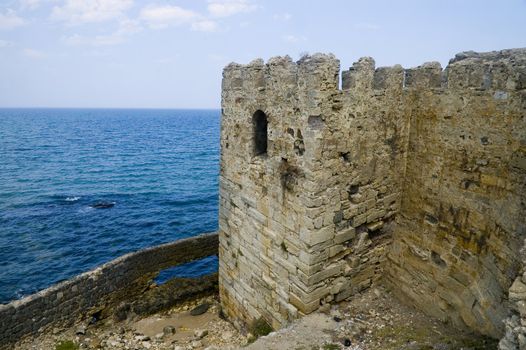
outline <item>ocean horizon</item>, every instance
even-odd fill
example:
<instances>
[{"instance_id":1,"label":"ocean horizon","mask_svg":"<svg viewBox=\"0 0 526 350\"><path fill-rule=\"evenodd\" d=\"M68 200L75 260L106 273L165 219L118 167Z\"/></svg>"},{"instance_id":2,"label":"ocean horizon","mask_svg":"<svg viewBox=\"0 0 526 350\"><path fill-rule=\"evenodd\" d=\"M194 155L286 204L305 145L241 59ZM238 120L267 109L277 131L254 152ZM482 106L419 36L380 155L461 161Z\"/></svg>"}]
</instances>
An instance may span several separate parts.
<instances>
[{"instance_id":1,"label":"ocean horizon","mask_svg":"<svg viewBox=\"0 0 526 350\"><path fill-rule=\"evenodd\" d=\"M217 230L220 109L140 109L118 108L0 108L0 227L0 303L5 303L31 294L125 254L143 248ZM217 269L217 259L206 259L171 272L183 276L197 276Z\"/></svg>"}]
</instances>

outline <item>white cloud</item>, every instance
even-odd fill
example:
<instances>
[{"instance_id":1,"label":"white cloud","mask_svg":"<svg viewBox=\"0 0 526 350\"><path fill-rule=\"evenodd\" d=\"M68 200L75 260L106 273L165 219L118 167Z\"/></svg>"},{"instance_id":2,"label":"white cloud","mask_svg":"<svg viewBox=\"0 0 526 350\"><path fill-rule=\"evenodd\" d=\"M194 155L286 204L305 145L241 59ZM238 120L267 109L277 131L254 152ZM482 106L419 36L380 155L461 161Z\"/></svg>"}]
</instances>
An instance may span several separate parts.
<instances>
[{"instance_id":1,"label":"white cloud","mask_svg":"<svg viewBox=\"0 0 526 350\"><path fill-rule=\"evenodd\" d=\"M170 26L186 25L190 26L191 30L206 32L214 32L218 29L218 25L216 21L205 18L204 16L194 11L185 9L178 6L164 5L166 6L147 6L141 10L139 18L148 24L151 28L158 29L164 28Z\"/></svg>"},{"instance_id":2,"label":"white cloud","mask_svg":"<svg viewBox=\"0 0 526 350\"><path fill-rule=\"evenodd\" d=\"M178 26L183 25L188 26L192 31L211 32L216 32L220 24L212 18L225 17L244 12L249 12L258 8L248 0L208 0L208 15L173 5L148 5L140 10L139 19L147 24L150 28L159 29L171 26Z\"/></svg>"},{"instance_id":3,"label":"white cloud","mask_svg":"<svg viewBox=\"0 0 526 350\"><path fill-rule=\"evenodd\" d=\"M118 31L117 29L116 34L123 35L129 35L134 34L139 32L143 29L140 24L137 20L133 20L125 19L120 21Z\"/></svg>"},{"instance_id":4,"label":"white cloud","mask_svg":"<svg viewBox=\"0 0 526 350\"><path fill-rule=\"evenodd\" d=\"M210 0L207 9L211 16L218 17L226 17L240 13L246 13L254 11L259 7L247 0Z\"/></svg>"},{"instance_id":5,"label":"white cloud","mask_svg":"<svg viewBox=\"0 0 526 350\"><path fill-rule=\"evenodd\" d=\"M13 46L13 43L9 41L4 40L0 40L0 48L5 48Z\"/></svg>"},{"instance_id":6,"label":"white cloud","mask_svg":"<svg viewBox=\"0 0 526 350\"><path fill-rule=\"evenodd\" d=\"M11 9L7 9L5 13L0 13L0 30L4 29L5 30L13 29L14 28L25 25L26 21L22 18L17 15L15 11Z\"/></svg>"},{"instance_id":7,"label":"white cloud","mask_svg":"<svg viewBox=\"0 0 526 350\"><path fill-rule=\"evenodd\" d=\"M83 36L76 34L62 39L67 45L78 46L93 46L97 47L104 46L112 46L120 44L126 41L130 35L140 32L142 28L137 21L130 20L126 19L127 20L122 20L119 24L119 28L115 32L105 35L99 35L92 37Z\"/></svg>"},{"instance_id":8,"label":"white cloud","mask_svg":"<svg viewBox=\"0 0 526 350\"><path fill-rule=\"evenodd\" d=\"M191 27L193 31L211 32L215 32L217 29L217 24L215 21L209 20L203 20L195 22L193 22Z\"/></svg>"},{"instance_id":9,"label":"white cloud","mask_svg":"<svg viewBox=\"0 0 526 350\"><path fill-rule=\"evenodd\" d=\"M51 18L58 21L63 21L72 24L77 24L99 22L112 20L124 17L126 11L133 6L133 0L66 0L62 6L55 6L52 11Z\"/></svg>"},{"instance_id":10,"label":"white cloud","mask_svg":"<svg viewBox=\"0 0 526 350\"><path fill-rule=\"evenodd\" d=\"M273 19L279 21L287 21L291 19L292 17L292 15L288 13L278 13L280 14L275 14L273 15Z\"/></svg>"},{"instance_id":11,"label":"white cloud","mask_svg":"<svg viewBox=\"0 0 526 350\"><path fill-rule=\"evenodd\" d=\"M47 57L47 54L41 51L33 49L27 48L23 50L22 49L22 54L26 57L34 59L43 59Z\"/></svg>"},{"instance_id":12,"label":"white cloud","mask_svg":"<svg viewBox=\"0 0 526 350\"><path fill-rule=\"evenodd\" d=\"M290 43L296 43L303 42L307 41L307 38L303 36L287 35L286 35L282 37L283 40Z\"/></svg>"},{"instance_id":13,"label":"white cloud","mask_svg":"<svg viewBox=\"0 0 526 350\"><path fill-rule=\"evenodd\" d=\"M201 16L197 13L193 11L176 6L165 5L167 6L149 6L142 9L140 13L140 19L148 23L153 28L163 28L172 25L178 25L190 23L200 20Z\"/></svg>"}]
</instances>

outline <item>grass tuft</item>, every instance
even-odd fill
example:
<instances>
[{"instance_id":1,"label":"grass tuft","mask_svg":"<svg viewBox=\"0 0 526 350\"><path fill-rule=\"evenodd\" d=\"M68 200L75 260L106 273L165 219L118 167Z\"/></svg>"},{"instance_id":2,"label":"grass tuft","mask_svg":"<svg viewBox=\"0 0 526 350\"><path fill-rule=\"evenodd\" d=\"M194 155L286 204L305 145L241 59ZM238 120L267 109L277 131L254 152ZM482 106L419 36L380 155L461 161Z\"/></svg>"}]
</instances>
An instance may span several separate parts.
<instances>
[{"instance_id":1,"label":"grass tuft","mask_svg":"<svg viewBox=\"0 0 526 350\"><path fill-rule=\"evenodd\" d=\"M265 336L272 332L273 330L269 323L262 317L259 318L253 321L249 328L249 331L252 335L249 340L249 344L253 342L258 338L262 336Z\"/></svg>"},{"instance_id":2,"label":"grass tuft","mask_svg":"<svg viewBox=\"0 0 526 350\"><path fill-rule=\"evenodd\" d=\"M324 344L323 346L323 350L340 350L340 346L338 344L332 343L327 343L329 344Z\"/></svg>"},{"instance_id":3,"label":"grass tuft","mask_svg":"<svg viewBox=\"0 0 526 350\"><path fill-rule=\"evenodd\" d=\"M79 348L77 344L70 340L65 340L67 341L62 341L55 346L55 350L79 350Z\"/></svg>"}]
</instances>

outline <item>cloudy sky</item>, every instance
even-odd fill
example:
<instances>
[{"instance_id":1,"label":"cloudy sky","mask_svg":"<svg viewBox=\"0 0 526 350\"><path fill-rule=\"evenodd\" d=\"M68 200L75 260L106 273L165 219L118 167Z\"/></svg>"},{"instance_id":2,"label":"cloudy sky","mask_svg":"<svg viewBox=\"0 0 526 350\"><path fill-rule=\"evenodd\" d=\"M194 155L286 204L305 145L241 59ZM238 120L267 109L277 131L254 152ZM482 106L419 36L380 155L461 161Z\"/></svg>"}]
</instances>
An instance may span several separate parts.
<instances>
[{"instance_id":1,"label":"cloudy sky","mask_svg":"<svg viewBox=\"0 0 526 350\"><path fill-rule=\"evenodd\" d=\"M332 52L340 58L343 69L362 56L373 56L379 66L399 63L406 67L416 66L426 61L438 60L444 65L457 52L468 50L485 51L516 47L526 47L526 0L370 0L75 0L0 0L0 107L44 107L217 108L220 103L220 84L222 67L231 61L246 63L257 57L267 59L272 56L289 54L295 60L304 52Z\"/></svg>"}]
</instances>

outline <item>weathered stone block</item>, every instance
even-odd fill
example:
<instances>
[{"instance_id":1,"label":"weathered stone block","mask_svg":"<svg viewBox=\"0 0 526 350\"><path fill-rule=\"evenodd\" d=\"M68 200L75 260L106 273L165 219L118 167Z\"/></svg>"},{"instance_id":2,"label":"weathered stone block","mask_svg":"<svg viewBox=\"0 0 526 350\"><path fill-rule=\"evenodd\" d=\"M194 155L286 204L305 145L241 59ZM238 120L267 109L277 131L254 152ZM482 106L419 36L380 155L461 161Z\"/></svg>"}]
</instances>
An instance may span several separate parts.
<instances>
[{"instance_id":1,"label":"weathered stone block","mask_svg":"<svg viewBox=\"0 0 526 350\"><path fill-rule=\"evenodd\" d=\"M324 242L331 240L334 236L334 227L329 226L316 230L312 230L300 229L300 238L306 245L312 246Z\"/></svg>"}]
</instances>

